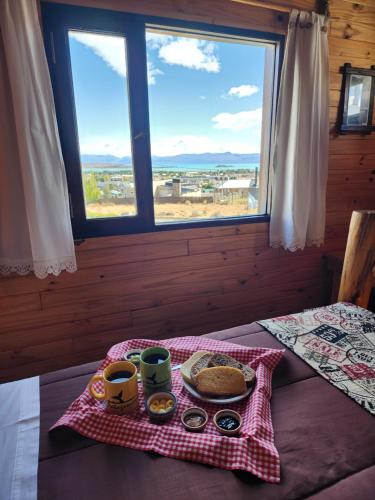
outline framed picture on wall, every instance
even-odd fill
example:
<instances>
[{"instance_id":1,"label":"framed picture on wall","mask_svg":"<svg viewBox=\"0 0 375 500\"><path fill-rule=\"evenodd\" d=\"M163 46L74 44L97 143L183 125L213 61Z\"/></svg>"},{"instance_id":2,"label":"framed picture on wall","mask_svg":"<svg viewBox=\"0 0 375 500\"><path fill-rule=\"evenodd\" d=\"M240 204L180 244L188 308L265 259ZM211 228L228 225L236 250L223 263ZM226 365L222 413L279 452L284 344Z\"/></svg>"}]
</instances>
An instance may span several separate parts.
<instances>
[{"instance_id":1,"label":"framed picture on wall","mask_svg":"<svg viewBox=\"0 0 375 500\"><path fill-rule=\"evenodd\" d=\"M345 133L354 132L367 134L372 132L375 128L372 123L375 87L375 65L371 69L357 68L353 68L350 63L346 63L343 68L343 83L340 104L338 128L339 133Z\"/></svg>"}]
</instances>

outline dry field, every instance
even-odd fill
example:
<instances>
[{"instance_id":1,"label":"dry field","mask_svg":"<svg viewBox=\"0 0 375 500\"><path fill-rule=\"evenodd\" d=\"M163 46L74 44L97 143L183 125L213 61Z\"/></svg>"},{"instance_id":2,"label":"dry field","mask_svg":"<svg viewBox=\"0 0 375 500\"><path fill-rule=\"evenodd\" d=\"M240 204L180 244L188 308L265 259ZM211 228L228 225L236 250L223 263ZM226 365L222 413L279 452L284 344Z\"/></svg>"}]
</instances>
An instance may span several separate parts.
<instances>
[{"instance_id":1,"label":"dry field","mask_svg":"<svg viewBox=\"0 0 375 500\"><path fill-rule=\"evenodd\" d=\"M156 204L154 207L156 221L162 221L164 222L171 221L197 219L218 218L225 217L249 215L258 213L256 209L249 209L245 200L230 205L213 203L170 203ZM86 206L87 218L102 218L109 217L130 216L136 214L135 207L131 205L111 204L112 203L105 204L93 203Z\"/></svg>"}]
</instances>

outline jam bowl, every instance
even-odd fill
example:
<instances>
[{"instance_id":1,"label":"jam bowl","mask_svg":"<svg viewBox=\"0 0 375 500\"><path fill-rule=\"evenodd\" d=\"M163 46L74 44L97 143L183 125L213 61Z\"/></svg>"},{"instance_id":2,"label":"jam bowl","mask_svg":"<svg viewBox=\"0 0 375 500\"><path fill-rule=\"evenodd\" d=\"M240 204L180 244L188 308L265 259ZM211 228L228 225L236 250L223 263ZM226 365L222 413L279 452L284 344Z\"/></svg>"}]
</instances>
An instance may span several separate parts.
<instances>
[{"instance_id":1,"label":"jam bowl","mask_svg":"<svg viewBox=\"0 0 375 500\"><path fill-rule=\"evenodd\" d=\"M213 420L214 424L219 432L224 435L229 436L234 436L239 434L242 426L242 419L239 413L233 410L228 409L224 409L217 412L214 416Z\"/></svg>"},{"instance_id":2,"label":"jam bowl","mask_svg":"<svg viewBox=\"0 0 375 500\"><path fill-rule=\"evenodd\" d=\"M177 406L177 400L176 396L172 393L167 391L160 391L162 392L157 392L149 396L145 402L145 406L147 414L152 420L161 422L166 420L172 417L176 410Z\"/></svg>"},{"instance_id":3,"label":"jam bowl","mask_svg":"<svg viewBox=\"0 0 375 500\"><path fill-rule=\"evenodd\" d=\"M186 430L194 432L198 432L202 431L205 427L208 421L208 416L207 412L203 409L198 407L191 407L182 412L181 419L182 423Z\"/></svg>"}]
</instances>

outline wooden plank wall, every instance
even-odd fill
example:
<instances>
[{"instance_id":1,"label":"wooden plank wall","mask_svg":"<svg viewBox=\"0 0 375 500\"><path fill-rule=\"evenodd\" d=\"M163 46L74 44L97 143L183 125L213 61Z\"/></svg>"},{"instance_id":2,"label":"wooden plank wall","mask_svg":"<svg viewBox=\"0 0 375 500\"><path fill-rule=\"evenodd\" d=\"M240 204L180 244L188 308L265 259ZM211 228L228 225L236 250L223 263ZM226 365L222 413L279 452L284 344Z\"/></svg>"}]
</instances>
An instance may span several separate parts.
<instances>
[{"instance_id":1,"label":"wooden plank wall","mask_svg":"<svg viewBox=\"0 0 375 500\"><path fill-rule=\"evenodd\" d=\"M330 57L331 135L327 203L327 238L325 246L292 253L268 248L268 224L257 224L205 229L198 229L87 240L77 247L79 272L41 280L30 276L0 278L0 380L5 381L100 358L113 343L132 337L162 338L179 335L196 335L323 304L325 300L325 284L321 263L322 254L343 255L350 216L353 209L375 209L375 135L360 137L352 135L337 137L334 132L341 82L339 69L346 61L363 68L375 63L375 3L362 4L331 0ZM267 9L259 9L223 0L150 0L134 1L108 0L105 7L197 20L284 32L287 24L287 16ZM95 6L103 5L103 0L69 0L69 2ZM306 10L313 7L312 0L297 0Z\"/></svg>"}]
</instances>

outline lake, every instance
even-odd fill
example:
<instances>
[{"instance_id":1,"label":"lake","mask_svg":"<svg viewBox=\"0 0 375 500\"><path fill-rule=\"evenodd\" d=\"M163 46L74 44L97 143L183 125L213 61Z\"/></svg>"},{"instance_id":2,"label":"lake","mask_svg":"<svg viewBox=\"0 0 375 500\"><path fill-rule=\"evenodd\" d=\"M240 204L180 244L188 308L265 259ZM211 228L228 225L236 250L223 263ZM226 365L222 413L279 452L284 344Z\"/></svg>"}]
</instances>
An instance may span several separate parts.
<instances>
[{"instance_id":1,"label":"lake","mask_svg":"<svg viewBox=\"0 0 375 500\"><path fill-rule=\"evenodd\" d=\"M168 171L178 172L176 171L186 172L219 171L223 170L227 171L247 170L253 171L257 168L259 168L259 163L250 164L248 163L242 163L226 165L219 165L216 163L193 163L169 164L153 163L153 171L157 172ZM84 172L89 173L95 172L100 173L118 173L121 171L129 171L132 167L129 165L123 165L103 167L101 164L96 167L91 164L87 167L84 163L82 168Z\"/></svg>"}]
</instances>

